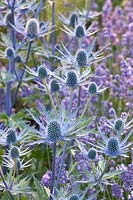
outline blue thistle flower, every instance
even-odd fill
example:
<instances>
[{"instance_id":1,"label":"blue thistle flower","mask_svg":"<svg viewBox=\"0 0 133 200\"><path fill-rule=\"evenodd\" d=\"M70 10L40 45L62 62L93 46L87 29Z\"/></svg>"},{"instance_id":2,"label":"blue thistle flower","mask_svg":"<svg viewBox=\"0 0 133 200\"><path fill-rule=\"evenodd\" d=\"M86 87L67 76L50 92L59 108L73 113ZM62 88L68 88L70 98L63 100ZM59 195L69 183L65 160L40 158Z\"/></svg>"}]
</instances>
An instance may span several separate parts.
<instances>
[{"instance_id":1,"label":"blue thistle flower","mask_svg":"<svg viewBox=\"0 0 133 200\"><path fill-rule=\"evenodd\" d=\"M79 200L79 196L76 194L74 194L70 196L69 200Z\"/></svg>"},{"instance_id":2,"label":"blue thistle flower","mask_svg":"<svg viewBox=\"0 0 133 200\"><path fill-rule=\"evenodd\" d=\"M61 128L59 123L55 120L53 121L52 121L48 124L47 129L48 134L48 138L50 142L55 142L61 138Z\"/></svg>"},{"instance_id":3,"label":"blue thistle flower","mask_svg":"<svg viewBox=\"0 0 133 200\"><path fill-rule=\"evenodd\" d=\"M90 148L92 149L89 149L87 156L90 160L94 160L96 157L96 150L94 148Z\"/></svg>"},{"instance_id":4,"label":"blue thistle flower","mask_svg":"<svg viewBox=\"0 0 133 200\"><path fill-rule=\"evenodd\" d=\"M78 82L77 74L73 71L70 71L67 73L66 84L69 88L70 87L75 88L77 86Z\"/></svg>"},{"instance_id":5,"label":"blue thistle flower","mask_svg":"<svg viewBox=\"0 0 133 200\"><path fill-rule=\"evenodd\" d=\"M124 128L124 121L120 118L118 118L115 122L114 127L115 131L120 132L122 132Z\"/></svg>"},{"instance_id":6,"label":"blue thistle flower","mask_svg":"<svg viewBox=\"0 0 133 200\"><path fill-rule=\"evenodd\" d=\"M103 139L103 143L98 143L98 145L95 145L91 143L91 145L98 148L99 150L99 152L101 152L108 156L116 158L116 157L121 156L127 157L127 152L129 151L128 148L132 143L126 144L127 141L132 134L133 132L133 130L130 131L122 141L121 136L118 132L116 135L117 136L113 136L109 138L105 136L105 134L101 131L99 127L98 128L98 129L102 139Z\"/></svg>"},{"instance_id":7,"label":"blue thistle flower","mask_svg":"<svg viewBox=\"0 0 133 200\"><path fill-rule=\"evenodd\" d=\"M10 151L10 155L13 160L19 158L20 152L19 154L19 149L17 147L13 146L14 147L11 147Z\"/></svg>"},{"instance_id":8,"label":"blue thistle flower","mask_svg":"<svg viewBox=\"0 0 133 200\"><path fill-rule=\"evenodd\" d=\"M75 26L78 22L78 17L77 13L72 13L70 16L70 20L69 25L74 28L75 28Z\"/></svg>"},{"instance_id":9,"label":"blue thistle flower","mask_svg":"<svg viewBox=\"0 0 133 200\"><path fill-rule=\"evenodd\" d=\"M8 145L13 144L15 144L17 140L15 131L11 130L9 130L7 134L6 141Z\"/></svg>"},{"instance_id":10,"label":"blue thistle flower","mask_svg":"<svg viewBox=\"0 0 133 200\"><path fill-rule=\"evenodd\" d=\"M38 70L38 75L41 79L45 79L48 75L46 68L44 66L40 66Z\"/></svg>"},{"instance_id":11,"label":"blue thistle flower","mask_svg":"<svg viewBox=\"0 0 133 200\"><path fill-rule=\"evenodd\" d=\"M87 54L85 50L83 49L79 49L76 54L76 60L78 64L78 67L85 67L88 63Z\"/></svg>"},{"instance_id":12,"label":"blue thistle flower","mask_svg":"<svg viewBox=\"0 0 133 200\"><path fill-rule=\"evenodd\" d=\"M51 92L58 92L60 88L57 80L55 79L54 78L51 82Z\"/></svg>"},{"instance_id":13,"label":"blue thistle flower","mask_svg":"<svg viewBox=\"0 0 133 200\"><path fill-rule=\"evenodd\" d=\"M88 87L88 92L91 94L96 94L97 92L97 84L95 82L91 82Z\"/></svg>"},{"instance_id":14,"label":"blue thistle flower","mask_svg":"<svg viewBox=\"0 0 133 200\"><path fill-rule=\"evenodd\" d=\"M26 31L25 31L27 35L30 39L32 39L38 35L39 31L39 23L37 19L33 18L29 20L26 25Z\"/></svg>"},{"instance_id":15,"label":"blue thistle flower","mask_svg":"<svg viewBox=\"0 0 133 200\"><path fill-rule=\"evenodd\" d=\"M75 28L75 35L77 38L81 38L85 36L85 29L83 25L77 25Z\"/></svg>"},{"instance_id":16,"label":"blue thistle flower","mask_svg":"<svg viewBox=\"0 0 133 200\"><path fill-rule=\"evenodd\" d=\"M15 57L15 52L13 48L11 47L7 47L5 51L5 54L7 58L11 59Z\"/></svg>"},{"instance_id":17,"label":"blue thistle flower","mask_svg":"<svg viewBox=\"0 0 133 200\"><path fill-rule=\"evenodd\" d=\"M106 147L105 154L112 157L117 157L120 153L119 143L117 138L115 137L113 137L109 139Z\"/></svg>"},{"instance_id":18,"label":"blue thistle flower","mask_svg":"<svg viewBox=\"0 0 133 200\"><path fill-rule=\"evenodd\" d=\"M97 83L93 82L90 82L88 86L88 93L91 94L97 94L101 93L107 89L108 88L105 88L101 89L101 85L98 86Z\"/></svg>"}]
</instances>

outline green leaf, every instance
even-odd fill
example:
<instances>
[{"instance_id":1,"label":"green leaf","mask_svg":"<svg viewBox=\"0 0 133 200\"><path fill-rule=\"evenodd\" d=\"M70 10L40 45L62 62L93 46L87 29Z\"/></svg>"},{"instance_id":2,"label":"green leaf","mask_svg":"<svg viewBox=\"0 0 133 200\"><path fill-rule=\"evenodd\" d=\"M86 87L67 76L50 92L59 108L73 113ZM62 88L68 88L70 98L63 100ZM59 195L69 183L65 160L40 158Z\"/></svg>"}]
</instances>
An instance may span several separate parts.
<instances>
[{"instance_id":1,"label":"green leaf","mask_svg":"<svg viewBox=\"0 0 133 200\"><path fill-rule=\"evenodd\" d=\"M114 177L119 175L124 172L122 170L118 170L118 171L109 172L105 174L104 173L103 179L107 179L114 178Z\"/></svg>"},{"instance_id":2,"label":"green leaf","mask_svg":"<svg viewBox=\"0 0 133 200\"><path fill-rule=\"evenodd\" d=\"M48 194L44 188L43 190L43 188L40 184L38 180L34 177L34 183L36 191L37 199L38 200L45 200L43 199L48 200L49 200Z\"/></svg>"}]
</instances>

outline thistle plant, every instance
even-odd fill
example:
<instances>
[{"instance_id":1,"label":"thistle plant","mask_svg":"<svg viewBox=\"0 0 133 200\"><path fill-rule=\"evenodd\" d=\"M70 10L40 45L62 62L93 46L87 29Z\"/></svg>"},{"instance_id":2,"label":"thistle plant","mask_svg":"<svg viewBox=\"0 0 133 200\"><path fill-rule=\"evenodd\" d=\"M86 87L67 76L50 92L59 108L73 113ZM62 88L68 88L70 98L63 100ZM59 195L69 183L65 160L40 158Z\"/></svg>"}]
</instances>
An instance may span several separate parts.
<instances>
[{"instance_id":1,"label":"thistle plant","mask_svg":"<svg viewBox=\"0 0 133 200\"><path fill-rule=\"evenodd\" d=\"M132 45L133 32L132 17L132 12L133 5L132 1L125 2L123 7L121 2L117 7L115 2L112 7L112 0L106 0L103 6L101 2L96 5L96 1L74 2L47 0L33 0L32 2L20 0L0 0L0 28L1 32L0 41L0 93L1 97L0 110L0 147L1 151L0 162L0 199L25 200L66 200L123 199L132 199L132 173L133 169L132 162L133 158L132 145L133 120L132 119L133 101L132 60L133 56Z\"/></svg>"}]
</instances>

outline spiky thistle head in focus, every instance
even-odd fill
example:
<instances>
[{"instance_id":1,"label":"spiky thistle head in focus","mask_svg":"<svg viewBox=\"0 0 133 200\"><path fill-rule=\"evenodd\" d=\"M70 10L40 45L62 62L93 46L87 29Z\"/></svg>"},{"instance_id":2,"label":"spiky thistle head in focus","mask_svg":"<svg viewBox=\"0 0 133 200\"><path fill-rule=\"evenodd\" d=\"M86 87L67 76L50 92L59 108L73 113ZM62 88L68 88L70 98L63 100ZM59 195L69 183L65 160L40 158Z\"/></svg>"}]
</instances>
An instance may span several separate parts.
<instances>
[{"instance_id":1,"label":"spiky thistle head in focus","mask_svg":"<svg viewBox=\"0 0 133 200\"><path fill-rule=\"evenodd\" d=\"M126 144L127 142L127 141L132 134L133 132L133 130L130 131L124 138L118 133L117 133L114 135L110 134L112 135L110 137L106 137L104 131L103 133L99 127L98 128L99 132L102 139L102 142L97 145L92 144L92 146L97 147L99 150L98 151L105 154L107 156L111 156L109 157L115 158L119 156L129 157L127 156L127 152L129 151L128 147L133 143Z\"/></svg>"}]
</instances>

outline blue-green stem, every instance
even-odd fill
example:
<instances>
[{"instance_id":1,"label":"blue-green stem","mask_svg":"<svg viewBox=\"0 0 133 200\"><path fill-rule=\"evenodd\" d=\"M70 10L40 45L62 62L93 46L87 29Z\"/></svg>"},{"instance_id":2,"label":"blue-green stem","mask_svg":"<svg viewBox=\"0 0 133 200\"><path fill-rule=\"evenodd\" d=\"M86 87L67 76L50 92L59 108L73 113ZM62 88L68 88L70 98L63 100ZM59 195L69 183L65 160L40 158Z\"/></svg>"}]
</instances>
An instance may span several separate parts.
<instances>
[{"instance_id":1,"label":"blue-green stem","mask_svg":"<svg viewBox=\"0 0 133 200\"><path fill-rule=\"evenodd\" d=\"M10 80L8 83L7 81L6 96L5 106L6 108L6 113L9 117L11 113L10 114L11 105L12 107L11 94L11 83L12 83ZM15 28L11 28L11 30L9 27L9 31L11 35L12 45L12 46L14 49L15 51L16 47L16 33L14 29ZM15 59L13 58L11 59L9 59L8 70L8 71L11 75L15 69ZM13 0L12 3L12 5L10 5L11 12L12 24L15 25L14 14L14 9L16 0Z\"/></svg>"},{"instance_id":2,"label":"blue-green stem","mask_svg":"<svg viewBox=\"0 0 133 200\"><path fill-rule=\"evenodd\" d=\"M92 95L90 95L87 100L86 104L82 113L80 116L80 118L81 120L84 116L86 112L90 102L91 96Z\"/></svg>"},{"instance_id":3,"label":"blue-green stem","mask_svg":"<svg viewBox=\"0 0 133 200\"><path fill-rule=\"evenodd\" d=\"M52 3L52 37L51 35L52 39L52 56L56 55L55 54L55 1L53 0ZM52 65L51 68L52 72L54 69L54 68Z\"/></svg>"},{"instance_id":4,"label":"blue-green stem","mask_svg":"<svg viewBox=\"0 0 133 200\"><path fill-rule=\"evenodd\" d=\"M56 158L56 142L54 142L53 145L53 154L52 167L52 177L50 191L50 200L54 199L52 198L54 186L55 176L55 172Z\"/></svg>"},{"instance_id":5,"label":"blue-green stem","mask_svg":"<svg viewBox=\"0 0 133 200\"><path fill-rule=\"evenodd\" d=\"M59 171L57 178L56 185L55 183L55 188L57 188L57 190L60 182L60 180L62 171L64 162L65 161L65 157L67 148L67 141L65 141L64 148L63 149L63 153L61 159Z\"/></svg>"},{"instance_id":6,"label":"blue-green stem","mask_svg":"<svg viewBox=\"0 0 133 200\"><path fill-rule=\"evenodd\" d=\"M5 107L6 111L6 113L9 117L10 115L10 113L11 103L12 105L11 100L11 81L8 81L7 83L6 94L5 105L6 109ZM10 59L9 58L8 69L8 73L10 73L11 75L12 71L12 61L14 60Z\"/></svg>"},{"instance_id":7,"label":"blue-green stem","mask_svg":"<svg viewBox=\"0 0 133 200\"><path fill-rule=\"evenodd\" d=\"M44 81L43 81L45 85L47 94L48 94L51 102L52 108L53 108L56 115L57 115L57 111L53 100L52 96L50 92L49 85L48 87L47 80L45 78Z\"/></svg>"},{"instance_id":8,"label":"blue-green stem","mask_svg":"<svg viewBox=\"0 0 133 200\"><path fill-rule=\"evenodd\" d=\"M30 53L32 44L33 41L30 41L29 43L28 50L25 63L24 64L24 68L20 76L20 79L17 87L15 93L14 97L10 111L11 114L11 112L13 107L16 101L18 95L19 89L23 80L24 74L25 74L26 66L27 65Z\"/></svg>"},{"instance_id":9,"label":"blue-green stem","mask_svg":"<svg viewBox=\"0 0 133 200\"><path fill-rule=\"evenodd\" d=\"M35 16L33 17L38 18L39 15L43 7L46 0L41 0L37 10L36 11Z\"/></svg>"}]
</instances>

